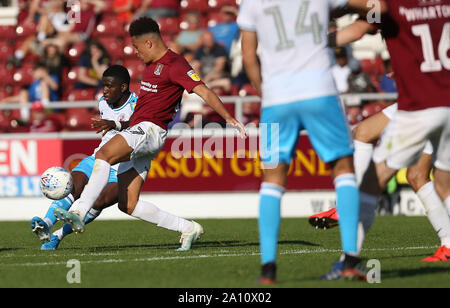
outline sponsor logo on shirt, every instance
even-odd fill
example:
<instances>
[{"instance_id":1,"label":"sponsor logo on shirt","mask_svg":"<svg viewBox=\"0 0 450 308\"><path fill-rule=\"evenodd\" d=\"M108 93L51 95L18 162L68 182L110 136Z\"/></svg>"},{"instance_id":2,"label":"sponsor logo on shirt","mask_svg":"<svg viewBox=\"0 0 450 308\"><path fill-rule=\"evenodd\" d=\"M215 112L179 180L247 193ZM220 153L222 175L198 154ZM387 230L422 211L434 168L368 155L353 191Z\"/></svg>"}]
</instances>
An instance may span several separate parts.
<instances>
[{"instance_id":1,"label":"sponsor logo on shirt","mask_svg":"<svg viewBox=\"0 0 450 308\"><path fill-rule=\"evenodd\" d=\"M139 89L149 92L158 93L157 87L159 86L157 85L153 85L147 82L141 81L141 88Z\"/></svg>"},{"instance_id":2,"label":"sponsor logo on shirt","mask_svg":"<svg viewBox=\"0 0 450 308\"><path fill-rule=\"evenodd\" d=\"M157 64L157 66L154 72L154 74L159 76L160 74L161 76L162 69L163 71L164 65L162 64Z\"/></svg>"},{"instance_id":3,"label":"sponsor logo on shirt","mask_svg":"<svg viewBox=\"0 0 450 308\"><path fill-rule=\"evenodd\" d=\"M201 80L199 76L198 77L198 73L197 75L194 70L191 70L187 73L190 78L195 81L199 82Z\"/></svg>"}]
</instances>

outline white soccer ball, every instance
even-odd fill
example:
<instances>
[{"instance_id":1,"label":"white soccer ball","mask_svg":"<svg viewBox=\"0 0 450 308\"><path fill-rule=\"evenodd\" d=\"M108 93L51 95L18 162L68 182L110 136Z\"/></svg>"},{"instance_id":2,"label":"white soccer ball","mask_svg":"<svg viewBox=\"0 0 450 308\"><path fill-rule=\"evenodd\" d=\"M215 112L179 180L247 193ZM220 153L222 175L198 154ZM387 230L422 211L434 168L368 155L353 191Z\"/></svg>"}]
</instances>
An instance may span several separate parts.
<instances>
[{"instance_id":1,"label":"white soccer ball","mask_svg":"<svg viewBox=\"0 0 450 308\"><path fill-rule=\"evenodd\" d=\"M68 196L72 192L73 186L73 180L70 172L62 167L51 167L45 171L42 175L40 179L40 187L43 194L48 198L54 200L59 200L64 198Z\"/></svg>"}]
</instances>

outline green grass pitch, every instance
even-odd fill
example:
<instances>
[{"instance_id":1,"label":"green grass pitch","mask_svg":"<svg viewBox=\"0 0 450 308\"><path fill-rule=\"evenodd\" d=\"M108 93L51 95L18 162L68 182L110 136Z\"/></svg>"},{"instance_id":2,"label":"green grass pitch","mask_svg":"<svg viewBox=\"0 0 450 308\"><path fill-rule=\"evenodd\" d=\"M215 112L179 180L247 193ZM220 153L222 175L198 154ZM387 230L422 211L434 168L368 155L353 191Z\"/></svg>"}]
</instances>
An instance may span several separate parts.
<instances>
[{"instance_id":1,"label":"green grass pitch","mask_svg":"<svg viewBox=\"0 0 450 308\"><path fill-rule=\"evenodd\" d=\"M177 234L139 221L98 221L88 225L85 234L68 236L61 244L59 250L52 252L39 251L40 243L29 227L28 222L0 222L1 237L0 248L0 287L129 287L170 288L259 288L255 281L260 272L257 219L199 219L206 232L189 252L176 252L179 246ZM311 287L315 288L350 287L374 288L385 287L450 287L450 262L432 263L422 263L421 259L433 253L439 243L435 233L425 217L377 217L366 241L362 256L365 260L376 259L381 263L381 284L371 284L364 282L332 281L318 281L317 278L331 268L330 264L339 258L340 252L339 228L328 230L316 230L309 225L306 219L283 219L279 237L278 280L274 288L294 288ZM81 283L69 284L66 277L71 268L66 263L73 259L80 261Z\"/></svg>"}]
</instances>

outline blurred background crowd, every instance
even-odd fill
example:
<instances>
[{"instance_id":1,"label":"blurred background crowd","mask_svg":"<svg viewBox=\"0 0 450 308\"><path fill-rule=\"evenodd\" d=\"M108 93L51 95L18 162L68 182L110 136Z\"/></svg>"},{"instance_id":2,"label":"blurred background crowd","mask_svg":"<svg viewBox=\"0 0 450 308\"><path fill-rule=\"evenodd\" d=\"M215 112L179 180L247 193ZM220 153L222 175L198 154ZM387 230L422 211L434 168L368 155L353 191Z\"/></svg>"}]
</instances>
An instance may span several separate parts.
<instances>
[{"instance_id":1,"label":"blurred background crowd","mask_svg":"<svg viewBox=\"0 0 450 308\"><path fill-rule=\"evenodd\" d=\"M221 96L247 97L256 94L244 72L240 44L240 32L236 22L240 0L70 0L0 0L0 6L7 7L16 2L19 9L15 25L0 25L0 103L19 103L32 108L0 110L0 132L45 132L90 130L90 118L96 112L95 108L73 108L56 110L47 108L49 102L76 102L98 100L102 95L101 75L110 64L121 64L128 68L131 76L131 90L139 94L140 80L145 66L136 56L126 29L132 20L141 16L153 17L160 24L162 36L169 48L184 56L209 87ZM396 93L395 81L386 77L391 70L389 58L374 50L369 56L360 52L358 56L350 46L330 50L337 59L332 71L340 94L357 93ZM174 123L183 122L192 127L204 126L212 121L224 125L219 116L206 107L198 97L186 93L179 113ZM393 102L384 100L362 100L357 97L348 97L344 101L350 123L355 124ZM259 102L245 102L242 107L244 124L259 124L260 108ZM330 31L337 31L336 21L330 23ZM234 114L235 104L226 104L227 108Z\"/></svg>"}]
</instances>

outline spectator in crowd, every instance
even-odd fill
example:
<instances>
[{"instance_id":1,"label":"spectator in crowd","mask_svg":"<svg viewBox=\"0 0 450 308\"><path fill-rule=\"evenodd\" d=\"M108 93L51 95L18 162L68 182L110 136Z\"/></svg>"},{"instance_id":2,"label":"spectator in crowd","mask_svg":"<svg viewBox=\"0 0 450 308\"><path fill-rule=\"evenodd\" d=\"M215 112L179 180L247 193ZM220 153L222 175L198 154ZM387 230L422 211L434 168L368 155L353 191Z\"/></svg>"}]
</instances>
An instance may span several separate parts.
<instances>
[{"instance_id":1,"label":"spectator in crowd","mask_svg":"<svg viewBox=\"0 0 450 308\"><path fill-rule=\"evenodd\" d=\"M175 41L176 45L174 47L174 51L180 54L186 50L196 51L201 45L201 35L204 30L200 26L200 15L196 12L191 12L186 15L187 28L181 31Z\"/></svg>"},{"instance_id":2,"label":"spectator in crowd","mask_svg":"<svg viewBox=\"0 0 450 308\"><path fill-rule=\"evenodd\" d=\"M160 18L167 17L172 17L177 16L180 4L180 0L142 0L142 4L136 12L135 18L146 16L156 20Z\"/></svg>"},{"instance_id":3,"label":"spectator in crowd","mask_svg":"<svg viewBox=\"0 0 450 308\"><path fill-rule=\"evenodd\" d=\"M242 121L244 125L252 124L256 126L258 126L260 121L260 111L261 105L258 103L249 102L245 102L242 109L243 115L243 119Z\"/></svg>"},{"instance_id":4,"label":"spectator in crowd","mask_svg":"<svg viewBox=\"0 0 450 308\"><path fill-rule=\"evenodd\" d=\"M396 83L394 78L391 78L387 76L391 73L392 73L392 69L391 64L389 59L388 59L384 61L385 70L385 74L381 77L380 86L381 91L382 91L386 93L396 93L397 91Z\"/></svg>"},{"instance_id":5,"label":"spectator in crowd","mask_svg":"<svg viewBox=\"0 0 450 308\"><path fill-rule=\"evenodd\" d=\"M42 43L44 47L48 44L53 44L58 45L61 51L65 51L68 45L87 41L90 37L95 26L97 14L101 13L105 6L104 1L88 0L79 0L73 3L71 10L67 15L69 24L67 31L58 32L54 38L45 39Z\"/></svg>"},{"instance_id":6,"label":"spectator in crowd","mask_svg":"<svg viewBox=\"0 0 450 308\"><path fill-rule=\"evenodd\" d=\"M35 101L32 105L31 110L31 123L29 127L29 132L37 133L41 133L56 132L61 131L62 127L60 122L55 119L48 117L45 111L43 104L39 101Z\"/></svg>"},{"instance_id":7,"label":"spectator in crowd","mask_svg":"<svg viewBox=\"0 0 450 308\"><path fill-rule=\"evenodd\" d=\"M223 45L226 49L228 54L230 54L231 49L233 42L239 38L240 31L238 26L236 20L238 13L237 8L231 5L224 5L220 10L222 22L216 25L208 28L209 30L214 36L215 41Z\"/></svg>"},{"instance_id":8,"label":"spectator in crowd","mask_svg":"<svg viewBox=\"0 0 450 308\"><path fill-rule=\"evenodd\" d=\"M19 48L15 51L14 56L10 60L15 66L20 67L22 61L29 51L33 52L36 56L42 56L42 47L40 43L46 39L54 37L60 32L68 31L69 25L66 12L65 11L65 1L59 0L49 0L42 10L37 26L38 31L37 35L32 35L26 38Z\"/></svg>"},{"instance_id":9,"label":"spectator in crowd","mask_svg":"<svg viewBox=\"0 0 450 308\"><path fill-rule=\"evenodd\" d=\"M339 93L346 93L349 91L348 78L351 74L351 70L348 64L349 64L346 49L342 47L339 47L334 49L335 53L336 63L332 68L332 73Z\"/></svg>"},{"instance_id":10,"label":"spectator in crowd","mask_svg":"<svg viewBox=\"0 0 450 308\"><path fill-rule=\"evenodd\" d=\"M369 75L361 70L361 66L358 60L351 61L349 66L351 70L351 72L348 78L349 93L371 93L376 92L376 88L372 83Z\"/></svg>"},{"instance_id":11,"label":"spectator in crowd","mask_svg":"<svg viewBox=\"0 0 450 308\"><path fill-rule=\"evenodd\" d=\"M225 47L215 42L213 34L206 30L201 36L201 47L195 52L195 59L193 63L193 67L200 75L203 81L207 83L211 89L219 88L227 93L231 90L231 81L229 71L229 66L228 55Z\"/></svg>"},{"instance_id":12,"label":"spectator in crowd","mask_svg":"<svg viewBox=\"0 0 450 308\"><path fill-rule=\"evenodd\" d=\"M133 15L137 8L139 8L141 3L141 0L114 0L113 3L113 9L114 11L117 15L118 20L126 24L130 22L133 18Z\"/></svg>"},{"instance_id":13,"label":"spectator in crowd","mask_svg":"<svg viewBox=\"0 0 450 308\"><path fill-rule=\"evenodd\" d=\"M19 103L27 105L29 102L40 101L45 106L51 101L59 101L59 96L58 92L59 86L59 81L56 76L50 75L48 69L45 64L38 62L33 69L33 79L31 83L28 87L25 87L16 95L4 98L0 103ZM26 107L21 109L21 116L23 121L28 122L29 118L29 109Z\"/></svg>"},{"instance_id":14,"label":"spectator in crowd","mask_svg":"<svg viewBox=\"0 0 450 308\"><path fill-rule=\"evenodd\" d=\"M64 67L68 67L68 62L65 56L59 50L58 46L49 44L44 48L43 55L40 61L45 64L48 69L50 75L55 76L58 80L62 80L63 71Z\"/></svg>"},{"instance_id":15,"label":"spectator in crowd","mask_svg":"<svg viewBox=\"0 0 450 308\"><path fill-rule=\"evenodd\" d=\"M101 79L104 72L109 66L111 62L107 51L104 46L100 43L96 41L91 41L87 46L81 57L78 72L78 81L73 88L78 89L82 89L91 88L100 89L102 86Z\"/></svg>"}]
</instances>

